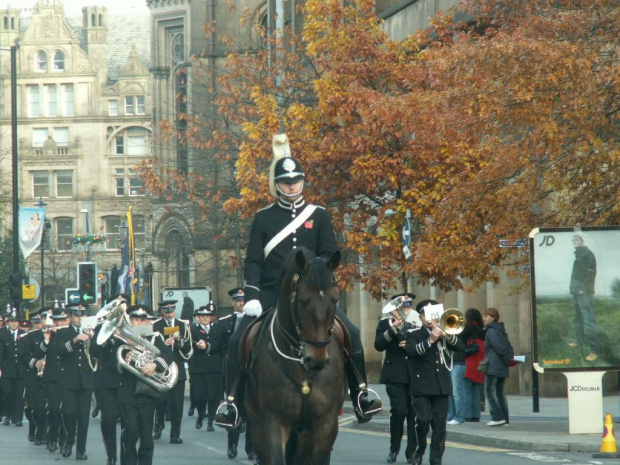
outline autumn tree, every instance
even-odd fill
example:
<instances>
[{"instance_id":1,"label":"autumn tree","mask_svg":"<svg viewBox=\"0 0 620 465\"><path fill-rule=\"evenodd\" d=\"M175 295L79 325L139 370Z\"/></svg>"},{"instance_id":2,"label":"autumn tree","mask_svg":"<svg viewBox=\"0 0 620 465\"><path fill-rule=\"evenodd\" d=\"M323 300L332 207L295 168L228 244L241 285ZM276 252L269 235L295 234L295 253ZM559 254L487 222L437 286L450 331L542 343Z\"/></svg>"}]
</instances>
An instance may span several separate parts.
<instances>
[{"instance_id":1,"label":"autumn tree","mask_svg":"<svg viewBox=\"0 0 620 465\"><path fill-rule=\"evenodd\" d=\"M400 42L390 41L381 30L372 1L307 0L303 6L304 28L301 41L265 35L262 48L231 55L217 80L218 88L213 101L219 122L206 136L214 157L224 157L235 164L239 195L225 201L227 213L249 216L270 201L266 179L273 133L287 132L294 154L307 169L309 199L330 208L346 259L340 273L346 286L359 279L376 298L397 285L402 273L414 275L417 281L449 289L498 280L502 270L516 275L528 257L498 246L501 239L510 242L525 238L533 227L616 224L619 218L618 167L619 7L615 1L543 0L539 2L472 0L433 20L431 27ZM411 262L404 261L399 232L408 209L418 225Z\"/></svg>"}]
</instances>

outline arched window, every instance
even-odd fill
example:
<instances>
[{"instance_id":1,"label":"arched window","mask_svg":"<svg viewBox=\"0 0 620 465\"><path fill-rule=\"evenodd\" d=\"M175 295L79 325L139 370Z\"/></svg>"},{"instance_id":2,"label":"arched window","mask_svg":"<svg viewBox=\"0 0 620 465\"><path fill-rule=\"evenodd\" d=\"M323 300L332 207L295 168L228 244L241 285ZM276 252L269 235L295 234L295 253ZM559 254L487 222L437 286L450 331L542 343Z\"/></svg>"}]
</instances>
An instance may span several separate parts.
<instances>
[{"instance_id":1,"label":"arched window","mask_svg":"<svg viewBox=\"0 0 620 465\"><path fill-rule=\"evenodd\" d=\"M10 21L11 21L11 29L14 30L15 28L15 18L12 17Z\"/></svg>"},{"instance_id":2,"label":"arched window","mask_svg":"<svg viewBox=\"0 0 620 465\"><path fill-rule=\"evenodd\" d=\"M3 20L3 25L4 29L9 29L9 21L8 17L5 16Z\"/></svg>"},{"instance_id":3,"label":"arched window","mask_svg":"<svg viewBox=\"0 0 620 465\"><path fill-rule=\"evenodd\" d=\"M94 14L91 14L91 26L96 26L96 14L92 13Z\"/></svg>"},{"instance_id":4,"label":"arched window","mask_svg":"<svg viewBox=\"0 0 620 465\"><path fill-rule=\"evenodd\" d=\"M54 71L64 71L65 69L65 56L63 52L59 50L54 53L53 60L53 67Z\"/></svg>"},{"instance_id":5,"label":"arched window","mask_svg":"<svg viewBox=\"0 0 620 465\"><path fill-rule=\"evenodd\" d=\"M35 71L40 72L46 72L47 70L47 55L45 51L38 51L35 56Z\"/></svg>"},{"instance_id":6,"label":"arched window","mask_svg":"<svg viewBox=\"0 0 620 465\"><path fill-rule=\"evenodd\" d=\"M169 232L165 240L165 246L166 254L163 261L166 272L165 274L168 280L172 281L165 284L169 286L182 287L189 287L190 283L190 259L187 248L182 234L177 229Z\"/></svg>"},{"instance_id":7,"label":"arched window","mask_svg":"<svg viewBox=\"0 0 620 465\"><path fill-rule=\"evenodd\" d=\"M98 16L98 26L101 27L103 26L103 16L104 15L100 14Z\"/></svg>"}]
</instances>

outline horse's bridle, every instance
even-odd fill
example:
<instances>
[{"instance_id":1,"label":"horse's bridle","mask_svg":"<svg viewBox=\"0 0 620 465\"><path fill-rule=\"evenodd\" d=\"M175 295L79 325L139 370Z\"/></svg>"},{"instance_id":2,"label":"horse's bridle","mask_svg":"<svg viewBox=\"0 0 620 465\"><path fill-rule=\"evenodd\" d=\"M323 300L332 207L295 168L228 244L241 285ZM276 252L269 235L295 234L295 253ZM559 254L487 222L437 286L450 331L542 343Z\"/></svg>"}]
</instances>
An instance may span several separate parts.
<instances>
[{"instance_id":1,"label":"horse's bridle","mask_svg":"<svg viewBox=\"0 0 620 465\"><path fill-rule=\"evenodd\" d=\"M297 337L294 336L281 325L277 317L277 310L271 322L270 329L272 341L277 352L283 357L292 360L298 361L303 364L303 352L306 344L315 347L324 347L331 343L334 327L333 321L328 331L330 336L325 340L321 341L316 341L308 339L303 336L303 328L297 316L298 309L297 290L297 285L301 282L299 273L295 273L291 278L292 284L289 299L293 307L291 314L292 315L293 323L297 333ZM285 355L277 346L273 329L274 321L277 321L278 329L291 347L297 350L299 359Z\"/></svg>"}]
</instances>

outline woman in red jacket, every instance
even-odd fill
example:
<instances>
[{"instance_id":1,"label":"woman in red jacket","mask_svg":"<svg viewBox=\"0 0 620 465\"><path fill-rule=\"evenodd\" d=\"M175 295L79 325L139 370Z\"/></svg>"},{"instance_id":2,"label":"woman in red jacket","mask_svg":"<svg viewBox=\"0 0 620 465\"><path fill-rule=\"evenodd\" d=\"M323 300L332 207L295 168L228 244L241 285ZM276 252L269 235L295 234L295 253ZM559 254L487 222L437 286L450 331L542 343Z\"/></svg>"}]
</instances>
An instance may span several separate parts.
<instances>
[{"instance_id":1,"label":"woman in red jacket","mask_svg":"<svg viewBox=\"0 0 620 465\"><path fill-rule=\"evenodd\" d=\"M465 328L461 336L465 343L465 362L466 366L464 386L465 396L463 414L466 422L480 422L481 404L480 388L484 383L485 375L477 370L478 364L485 356L485 332L481 312L474 308L470 308L465 314L466 324Z\"/></svg>"}]
</instances>

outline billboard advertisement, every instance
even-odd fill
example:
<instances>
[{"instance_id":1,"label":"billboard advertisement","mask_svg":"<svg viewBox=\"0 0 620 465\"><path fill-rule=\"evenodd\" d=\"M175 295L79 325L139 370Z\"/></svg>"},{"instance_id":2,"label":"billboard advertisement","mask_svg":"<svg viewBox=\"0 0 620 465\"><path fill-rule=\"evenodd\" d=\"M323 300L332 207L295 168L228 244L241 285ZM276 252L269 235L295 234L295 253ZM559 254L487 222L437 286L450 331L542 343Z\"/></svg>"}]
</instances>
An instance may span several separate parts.
<instances>
[{"instance_id":1,"label":"billboard advertisement","mask_svg":"<svg viewBox=\"0 0 620 465\"><path fill-rule=\"evenodd\" d=\"M617 343L620 331L620 226L591 228L553 228L533 230L529 236L534 337L534 362L541 370L558 372L620 370L620 350Z\"/></svg>"},{"instance_id":2,"label":"billboard advertisement","mask_svg":"<svg viewBox=\"0 0 620 465\"><path fill-rule=\"evenodd\" d=\"M191 287L187 288L166 288L161 291L161 301L172 300L176 300L175 318L178 318L193 321L193 311L199 307L208 305L211 299L211 294L209 289L205 287Z\"/></svg>"}]
</instances>

